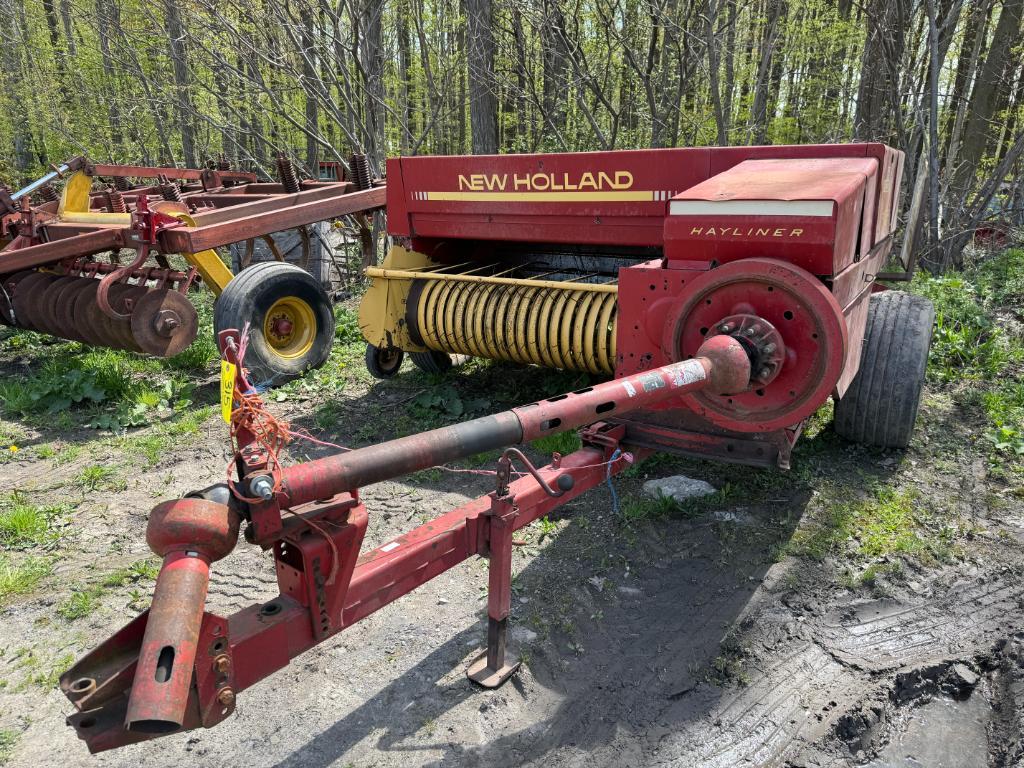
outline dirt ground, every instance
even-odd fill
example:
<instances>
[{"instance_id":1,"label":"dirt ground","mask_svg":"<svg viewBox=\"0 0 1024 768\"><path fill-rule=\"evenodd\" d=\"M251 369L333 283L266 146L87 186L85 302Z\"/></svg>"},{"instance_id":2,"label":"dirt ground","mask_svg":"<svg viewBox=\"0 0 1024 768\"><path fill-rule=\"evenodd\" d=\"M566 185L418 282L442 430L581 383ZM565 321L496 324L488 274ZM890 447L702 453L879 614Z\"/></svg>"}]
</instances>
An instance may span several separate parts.
<instances>
[{"instance_id":1,"label":"dirt ground","mask_svg":"<svg viewBox=\"0 0 1024 768\"><path fill-rule=\"evenodd\" d=\"M3 471L6 487L34 504L66 504L51 522L53 537L11 557L45 556L50 571L0 609L0 761L10 766L476 766L676 766L1021 765L1024 709L1024 489L1018 464L995 466L976 413L964 409L945 387L929 384L913 445L905 452L878 452L843 443L829 428L827 411L813 421L788 473L677 459L652 459L615 482L622 508L615 511L607 488L597 488L526 531L526 543L516 548L512 637L525 662L516 677L497 691L480 690L465 679L464 668L485 640L485 561L465 563L320 646L240 695L237 714L213 730L188 732L92 757L63 720L72 708L55 687L56 674L147 605L153 566L143 540L147 514L156 502L223 479L228 456L226 428L213 411L217 383L210 372L195 377L192 407L125 434L8 416L0 425L11 445ZM394 381L370 381L352 344L313 377L268 398L272 410L326 440L357 446L447 421L572 388L572 377L473 362L441 381L407 368ZM432 471L369 487L362 496L371 516L366 546L376 546L422 521L491 489L489 477ZM226 613L276 594L271 559L245 544L215 566L209 609ZM643 479L679 474L708 480L719 493L675 510L643 499ZM0 373L10 380L32 371L31 353L7 349ZM192 410L192 422L178 434L172 428ZM325 450L311 445L295 455L321 456ZM155 460L145 458L144 446L160 448ZM491 466L486 456L461 466Z\"/></svg>"}]
</instances>

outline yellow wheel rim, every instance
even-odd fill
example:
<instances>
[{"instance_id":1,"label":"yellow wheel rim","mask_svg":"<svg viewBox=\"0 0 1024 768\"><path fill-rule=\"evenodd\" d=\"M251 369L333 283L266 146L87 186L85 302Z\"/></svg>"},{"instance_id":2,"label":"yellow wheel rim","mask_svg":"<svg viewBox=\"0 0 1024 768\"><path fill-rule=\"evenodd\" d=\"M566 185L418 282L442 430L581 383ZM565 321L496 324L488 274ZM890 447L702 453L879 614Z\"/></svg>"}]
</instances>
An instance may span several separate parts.
<instances>
[{"instance_id":1,"label":"yellow wheel rim","mask_svg":"<svg viewBox=\"0 0 1024 768\"><path fill-rule=\"evenodd\" d=\"M316 335L317 323L313 309L307 302L295 297L287 297L278 300L272 305L265 316L263 330L264 337L275 352L280 357L292 359L306 355L312 347Z\"/></svg>"}]
</instances>

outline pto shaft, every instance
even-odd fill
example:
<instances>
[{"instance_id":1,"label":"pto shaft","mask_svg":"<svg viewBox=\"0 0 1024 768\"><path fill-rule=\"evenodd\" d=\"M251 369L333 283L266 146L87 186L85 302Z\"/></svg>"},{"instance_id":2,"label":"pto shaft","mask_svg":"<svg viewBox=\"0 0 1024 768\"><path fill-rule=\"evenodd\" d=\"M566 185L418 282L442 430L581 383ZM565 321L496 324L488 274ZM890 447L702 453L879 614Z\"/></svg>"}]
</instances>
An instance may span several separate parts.
<instances>
[{"instance_id":1,"label":"pto shaft","mask_svg":"<svg viewBox=\"0 0 1024 768\"><path fill-rule=\"evenodd\" d=\"M281 507L293 507L396 477L484 452L531 441L541 437L575 429L689 393L704 390L717 394L734 393L746 389L750 382L750 359L741 344L730 336L720 335L706 341L695 358L600 384L493 415L288 467L283 472L282 490L277 500Z\"/></svg>"}]
</instances>

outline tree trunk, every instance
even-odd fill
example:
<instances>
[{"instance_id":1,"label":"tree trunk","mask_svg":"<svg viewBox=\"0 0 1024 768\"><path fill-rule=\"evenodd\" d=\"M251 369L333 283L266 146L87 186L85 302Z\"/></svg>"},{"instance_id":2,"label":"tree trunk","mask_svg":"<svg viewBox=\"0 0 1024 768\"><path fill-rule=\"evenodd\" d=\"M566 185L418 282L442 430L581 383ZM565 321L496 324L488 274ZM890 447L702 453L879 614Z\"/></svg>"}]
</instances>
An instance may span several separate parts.
<instances>
[{"instance_id":1,"label":"tree trunk","mask_svg":"<svg viewBox=\"0 0 1024 768\"><path fill-rule=\"evenodd\" d=\"M188 64L185 43L185 32L183 28L177 0L164 0L166 30L172 65L183 156L186 167L197 167L197 162L191 93L192 84Z\"/></svg>"},{"instance_id":2,"label":"tree trunk","mask_svg":"<svg viewBox=\"0 0 1024 768\"><path fill-rule=\"evenodd\" d=\"M968 105L960 163L954 168L949 200L954 220L960 221L966 213L963 206L992 137L992 124L1001 91L1005 88L1005 81L1014 47L1019 41L1024 0L1005 0L987 54L981 66Z\"/></svg>"},{"instance_id":3,"label":"tree trunk","mask_svg":"<svg viewBox=\"0 0 1024 768\"><path fill-rule=\"evenodd\" d=\"M473 154L496 154L498 146L497 115L497 98L494 72L495 48L492 0L465 0L468 38L467 62L472 150Z\"/></svg>"}]
</instances>

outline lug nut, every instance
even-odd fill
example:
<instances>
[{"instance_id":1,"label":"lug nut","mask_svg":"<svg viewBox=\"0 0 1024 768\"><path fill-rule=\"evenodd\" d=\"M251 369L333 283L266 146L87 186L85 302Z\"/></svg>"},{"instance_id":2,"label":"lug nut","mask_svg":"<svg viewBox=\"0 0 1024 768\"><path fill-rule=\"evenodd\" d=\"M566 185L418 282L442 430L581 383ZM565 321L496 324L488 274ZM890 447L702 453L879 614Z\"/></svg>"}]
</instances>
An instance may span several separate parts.
<instances>
[{"instance_id":1,"label":"lug nut","mask_svg":"<svg viewBox=\"0 0 1024 768\"><path fill-rule=\"evenodd\" d=\"M764 346L763 352L770 354L776 350L776 346L774 343L770 343Z\"/></svg>"},{"instance_id":2,"label":"lug nut","mask_svg":"<svg viewBox=\"0 0 1024 768\"><path fill-rule=\"evenodd\" d=\"M227 675L230 671L231 666L229 657L225 654L222 654L214 659L213 665L216 672L223 675Z\"/></svg>"},{"instance_id":3,"label":"lug nut","mask_svg":"<svg viewBox=\"0 0 1024 768\"><path fill-rule=\"evenodd\" d=\"M235 700L235 694L231 688L224 688L218 693L217 699L220 704L226 707L232 706Z\"/></svg>"},{"instance_id":4,"label":"lug nut","mask_svg":"<svg viewBox=\"0 0 1024 768\"><path fill-rule=\"evenodd\" d=\"M732 330L732 326L727 323L720 325L719 330L723 333L728 333Z\"/></svg>"},{"instance_id":5,"label":"lug nut","mask_svg":"<svg viewBox=\"0 0 1024 768\"><path fill-rule=\"evenodd\" d=\"M766 367L759 372L759 379L766 379L770 376L771 372L770 368Z\"/></svg>"}]
</instances>

